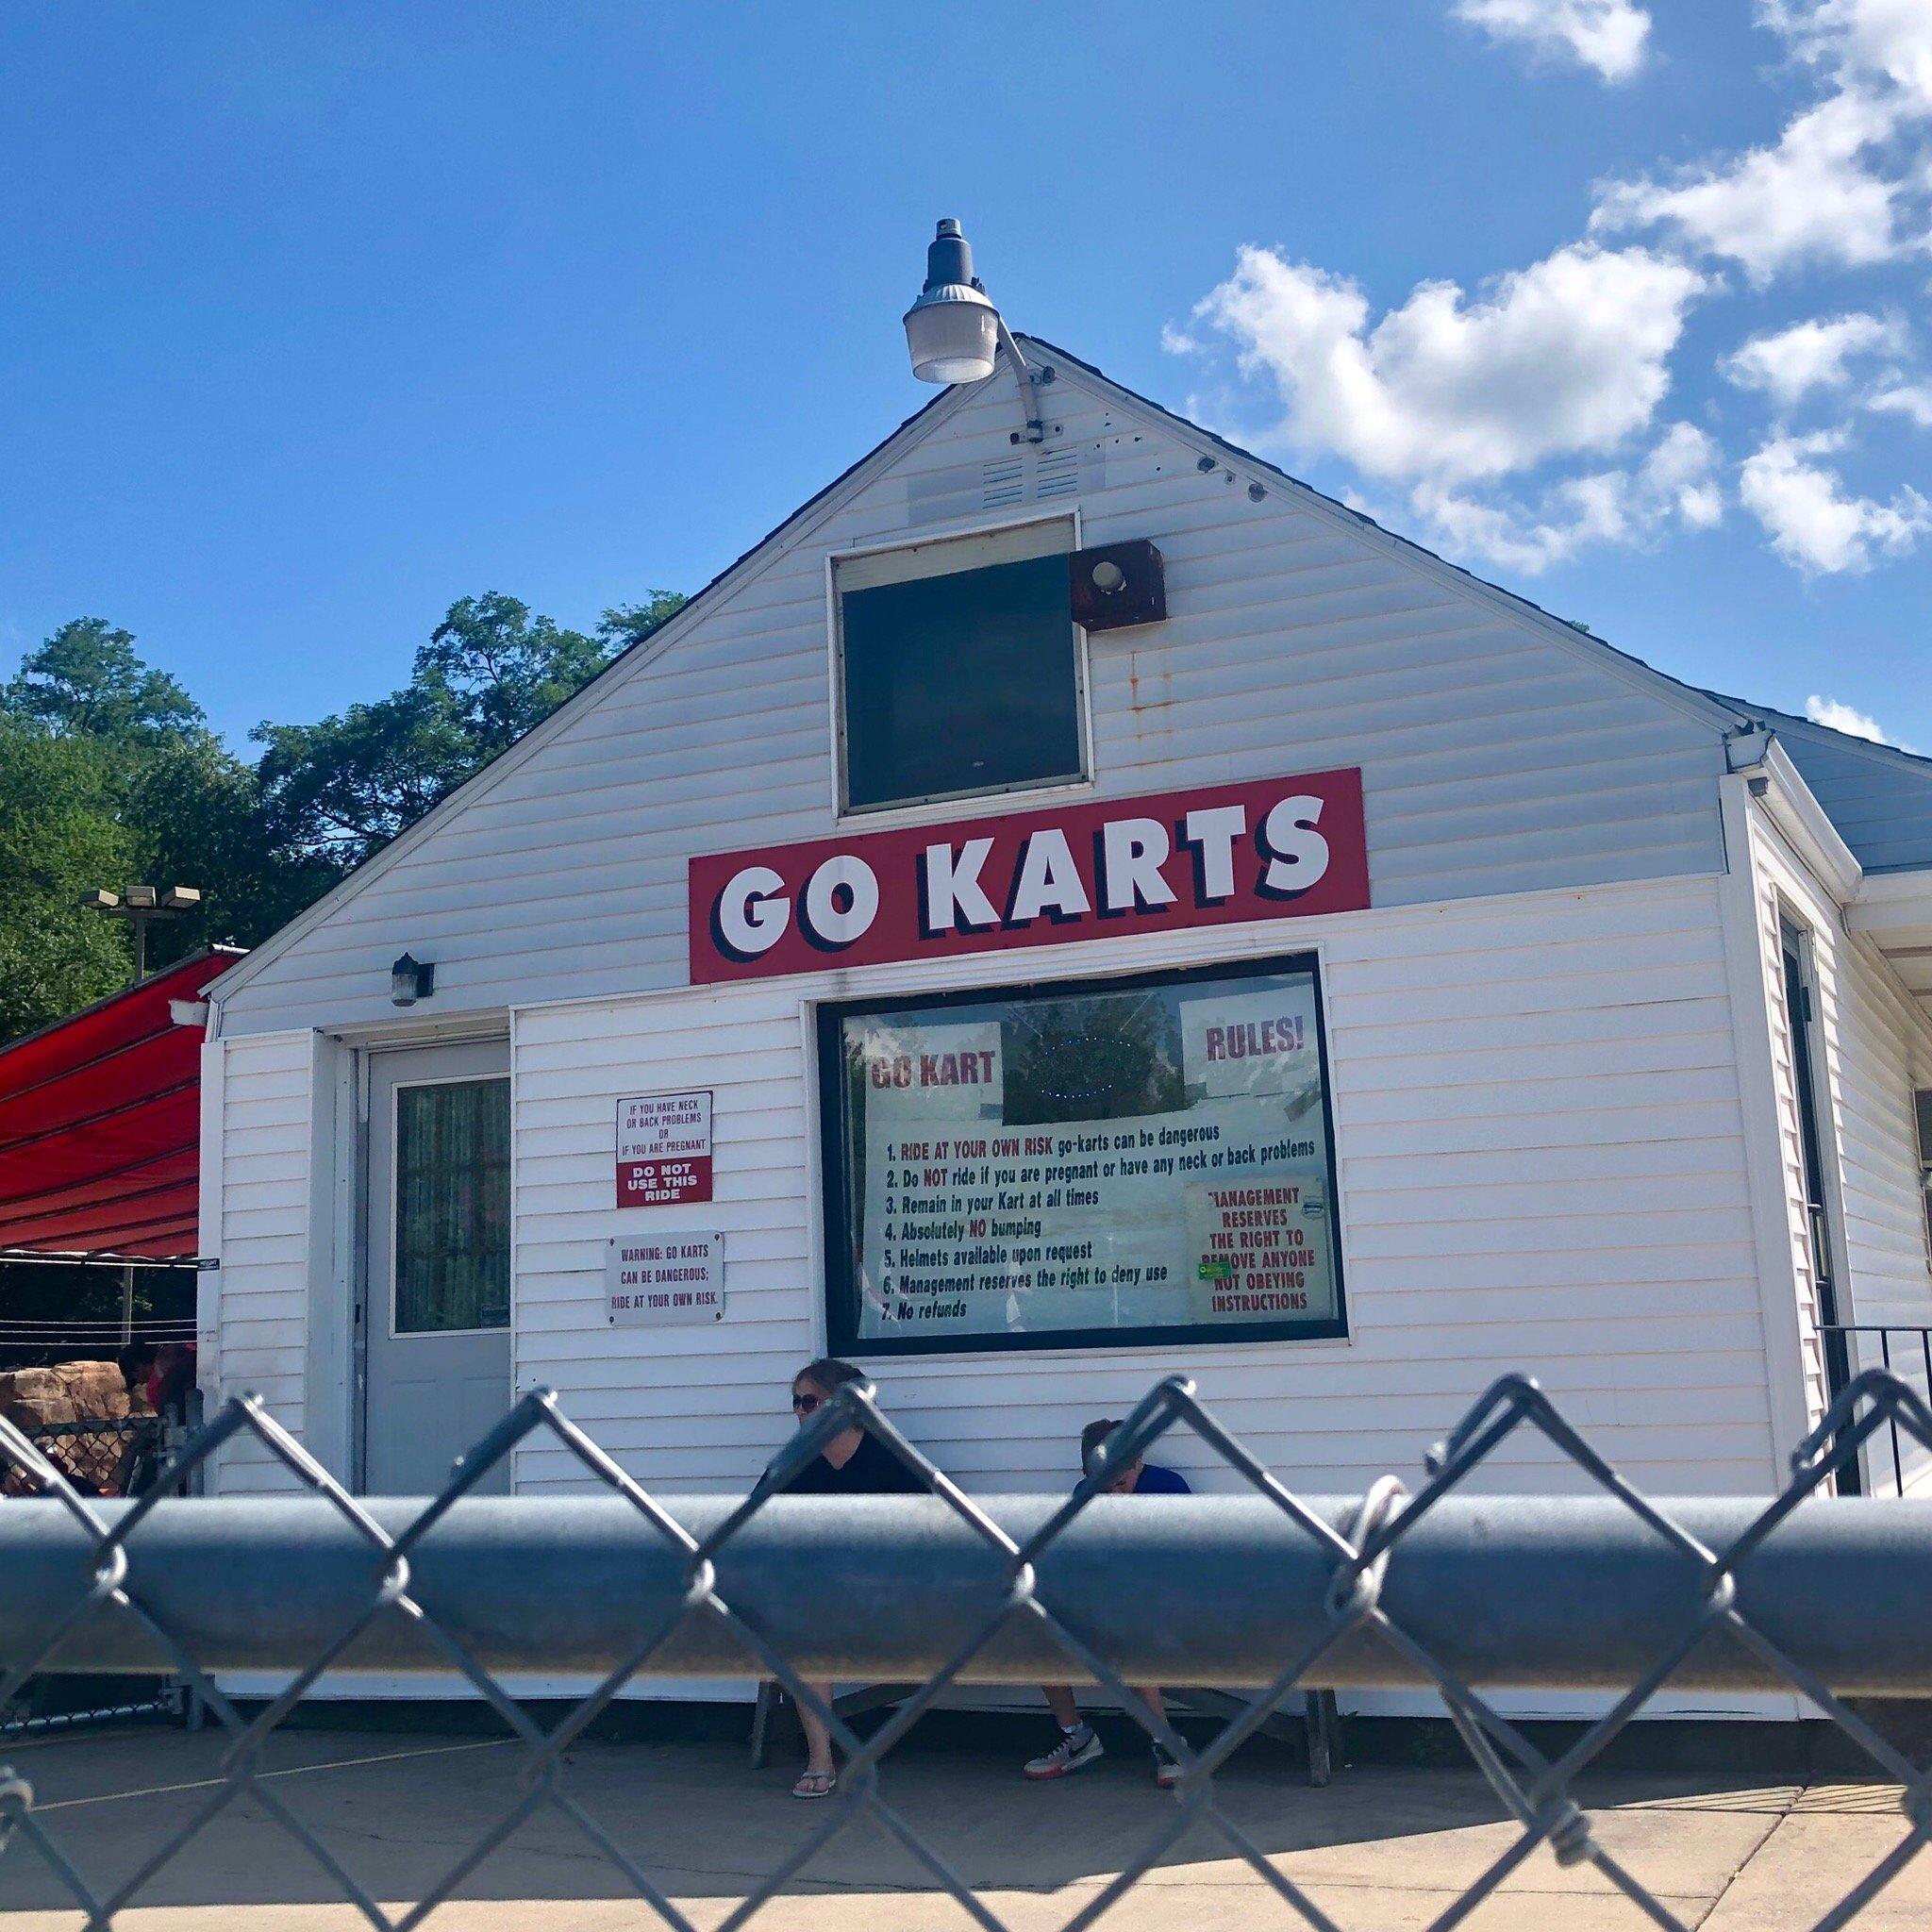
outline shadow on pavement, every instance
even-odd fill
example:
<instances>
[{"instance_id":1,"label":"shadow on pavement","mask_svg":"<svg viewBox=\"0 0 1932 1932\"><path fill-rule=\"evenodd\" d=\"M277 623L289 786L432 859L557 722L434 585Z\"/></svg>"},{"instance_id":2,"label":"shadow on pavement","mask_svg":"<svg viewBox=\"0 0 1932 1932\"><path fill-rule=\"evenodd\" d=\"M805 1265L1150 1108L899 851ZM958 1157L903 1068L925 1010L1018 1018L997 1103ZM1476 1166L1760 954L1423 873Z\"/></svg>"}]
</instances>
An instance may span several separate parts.
<instances>
[{"instance_id":1,"label":"shadow on pavement","mask_svg":"<svg viewBox=\"0 0 1932 1932\"><path fill-rule=\"evenodd\" d=\"M1029 1786L1017 1768L1032 1731L1011 1730L1017 1752L990 1749L984 1731L960 1738L937 1722L915 1732L885 1766L885 1795L1005 1919L1059 1924L1167 1821L1173 1801L1154 1789L1147 1751L1119 1733L1109 1758L1062 1784ZM1293 1751L1257 1743L1217 1780L1224 1807L1270 1857L1350 1926L1424 1924L1518 1836L1475 1773L1379 1766L1342 1772L1326 1790L1310 1790ZM299 1729L277 1736L266 1760L278 1794L380 1900L415 1900L522 1794L520 1748L492 1739ZM823 1809L791 1799L792 1753L753 1773L741 1742L586 1743L571 1751L565 1789L702 1924L711 1924L824 1820ZM1807 1881L1848 1885L1899 1836L1897 1805L1881 1787L1851 1787L1871 1802L1819 1807L1802 1786L1741 1774L1603 1773L1580 1788L1602 1841L1691 1924L1719 1904L1778 1829L1826 1809L1838 1851L1809 1854ZM34 1786L36 1814L92 1885L111 1886L208 1800L219 1774L220 1734L133 1730L15 1744L1 1755ZM137 1904L175 1912L125 1914L127 1925L208 1924L274 1928L358 1923L325 1872L250 1797L241 1797L151 1882ZM570 1821L546 1807L508 1837L431 1924L457 1928L517 1924L505 1907L577 1901L586 1908L547 1922L599 1927L659 1923ZM860 1817L826 1847L758 1924L819 1924L828 1897L844 1901L841 1926L967 1924L911 1854L875 1822ZM1217 1834L1198 1827L1174 1848L1108 1924L1293 1924ZM1567 1928L1640 1923L1590 1868L1560 1869L1541 1851L1510 1882L1524 1925L1560 1910ZM18 1841L0 1858L0 1908L21 1931L77 1922L69 1897L31 1846ZM1922 1882L1896 1901L1923 1924L1928 1894ZM1505 1899L1485 1909L1482 1925L1519 1924Z\"/></svg>"}]
</instances>

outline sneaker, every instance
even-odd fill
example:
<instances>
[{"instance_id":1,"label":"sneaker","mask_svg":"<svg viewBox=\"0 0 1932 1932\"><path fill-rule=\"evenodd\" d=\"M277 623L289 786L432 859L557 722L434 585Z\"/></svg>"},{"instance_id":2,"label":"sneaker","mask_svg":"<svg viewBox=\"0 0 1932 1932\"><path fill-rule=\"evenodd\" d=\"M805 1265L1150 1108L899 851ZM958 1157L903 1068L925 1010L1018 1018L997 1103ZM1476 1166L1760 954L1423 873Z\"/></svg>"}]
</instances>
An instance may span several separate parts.
<instances>
[{"instance_id":1,"label":"sneaker","mask_svg":"<svg viewBox=\"0 0 1932 1932\"><path fill-rule=\"evenodd\" d=\"M1181 1775L1181 1765L1157 1741L1153 1746L1154 1773L1156 1785L1163 1790L1174 1790L1178 1783Z\"/></svg>"},{"instance_id":2,"label":"sneaker","mask_svg":"<svg viewBox=\"0 0 1932 1932\"><path fill-rule=\"evenodd\" d=\"M1073 1730L1062 1732L1057 1745L1050 1751L1028 1761L1023 1769L1028 1780L1040 1781L1058 1778L1090 1765L1104 1756L1104 1747L1090 1724L1083 1722Z\"/></svg>"}]
</instances>

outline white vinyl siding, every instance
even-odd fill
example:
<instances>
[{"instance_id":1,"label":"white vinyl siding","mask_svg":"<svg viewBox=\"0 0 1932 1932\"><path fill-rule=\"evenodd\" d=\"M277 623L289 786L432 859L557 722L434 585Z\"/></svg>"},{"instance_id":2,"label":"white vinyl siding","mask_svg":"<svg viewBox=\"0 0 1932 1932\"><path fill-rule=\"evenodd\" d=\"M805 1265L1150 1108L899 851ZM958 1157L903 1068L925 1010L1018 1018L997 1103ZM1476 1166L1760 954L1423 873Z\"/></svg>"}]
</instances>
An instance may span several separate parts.
<instances>
[{"instance_id":1,"label":"white vinyl siding","mask_svg":"<svg viewBox=\"0 0 1932 1932\"><path fill-rule=\"evenodd\" d=\"M717 991L519 1010L515 1039L519 1383L557 1387L568 1412L645 1482L677 1491L749 1484L787 1433L786 1380L817 1348L816 1087L808 1076L807 1000L1252 957L1319 942L1329 1022L1351 1341L893 1360L879 1369L888 1402L917 1441L973 1490L1036 1490L1069 1483L1079 1424L1132 1404L1160 1374L1186 1368L1221 1416L1291 1484L1351 1492L1386 1469L1417 1473L1424 1453L1498 1374L1528 1369L1621 1467L1653 1490L1765 1491L1774 1467L1731 1024L1713 882L1700 880L1307 922L1307 926L1170 935ZM604 1245L612 1233L646 1225L725 1230L727 1318L719 1327L611 1330L602 1313ZM618 1097L699 1085L714 1091L717 1201L705 1207L612 1214L612 1117ZM1509 1481L1569 1486L1574 1474L1527 1437L1502 1457ZM565 1457L536 1446L522 1453L518 1484L527 1491L581 1480ZM1181 1438L1165 1455L1199 1473L1210 1460Z\"/></svg>"},{"instance_id":2,"label":"white vinyl siding","mask_svg":"<svg viewBox=\"0 0 1932 1932\"><path fill-rule=\"evenodd\" d=\"M218 1238L214 1245L222 1265L214 1291L216 1349L215 1388L207 1363L201 1369L204 1389L218 1398L256 1391L273 1417L300 1437L307 1418L311 1147L314 1128L316 1045L314 1035L303 1030L219 1041L208 1052L219 1057ZM273 1455L243 1435L222 1453L214 1487L228 1493L289 1487L292 1480Z\"/></svg>"},{"instance_id":3,"label":"white vinyl siding","mask_svg":"<svg viewBox=\"0 0 1932 1932\"><path fill-rule=\"evenodd\" d=\"M1225 468L1201 473L1193 444L1072 368L1052 388L1065 440L1046 456L1011 451L1011 395L998 384L941 405L902 443L751 558L695 611L607 676L548 731L486 775L445 818L404 842L313 925L224 999L228 1032L387 1022L389 965L404 949L437 962L436 1016L536 1001L634 993L686 982L686 865L691 854L830 835L837 827L825 559L838 552L935 534L941 518L995 521L1003 492L986 479L1014 472L1013 518L1077 507L1084 544L1151 538L1166 558L1169 619L1092 638L1088 652L1094 794L1117 796L1350 765L1363 768L1373 891L1383 908L1721 869L1718 725L1641 672L1404 551L1344 511L1313 504L1276 480L1258 503ZM955 817L1025 805L1022 795L959 807Z\"/></svg>"},{"instance_id":4,"label":"white vinyl siding","mask_svg":"<svg viewBox=\"0 0 1932 1932\"><path fill-rule=\"evenodd\" d=\"M1932 1076L1932 1024L1871 941L1846 933L1840 908L1759 811L1754 811L1752 828L1754 879L1770 1011L1778 1111L1776 1129L1784 1173L1811 1420L1822 1414L1825 1397L1824 1357L1816 1338L1816 1285L1803 1210L1804 1188L1790 1018L1784 995L1778 924L1786 916L1807 933L1813 974L1827 1185L1837 1197L1828 1203L1840 1244L1840 1320L1846 1323L1932 1324L1932 1267L1928 1267L1924 1209L1920 1187L1913 1090ZM1906 1338L1893 1364L1922 1390L1928 1379L1915 1341ZM1853 1370L1880 1362L1879 1339L1871 1336L1850 1351ZM1890 1485L1889 1453L1869 1465Z\"/></svg>"}]
</instances>

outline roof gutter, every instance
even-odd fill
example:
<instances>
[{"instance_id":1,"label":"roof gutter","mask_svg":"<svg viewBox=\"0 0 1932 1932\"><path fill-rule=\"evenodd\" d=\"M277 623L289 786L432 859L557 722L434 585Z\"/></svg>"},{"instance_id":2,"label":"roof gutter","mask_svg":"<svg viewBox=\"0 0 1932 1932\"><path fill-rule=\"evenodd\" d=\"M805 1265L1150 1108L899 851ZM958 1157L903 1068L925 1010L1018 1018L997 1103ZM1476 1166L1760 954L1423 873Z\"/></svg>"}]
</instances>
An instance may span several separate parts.
<instances>
[{"instance_id":1,"label":"roof gutter","mask_svg":"<svg viewBox=\"0 0 1932 1932\"><path fill-rule=\"evenodd\" d=\"M1932 867L1879 874L1865 879L1857 903L1846 915L1849 929L1868 933L1885 949L1932 947Z\"/></svg>"},{"instance_id":2,"label":"roof gutter","mask_svg":"<svg viewBox=\"0 0 1932 1932\"><path fill-rule=\"evenodd\" d=\"M1771 729L1759 726L1732 734L1724 741L1728 771L1744 779L1750 795L1763 806L1772 823L1841 907L1849 907L1858 896L1864 882L1864 870Z\"/></svg>"}]
</instances>

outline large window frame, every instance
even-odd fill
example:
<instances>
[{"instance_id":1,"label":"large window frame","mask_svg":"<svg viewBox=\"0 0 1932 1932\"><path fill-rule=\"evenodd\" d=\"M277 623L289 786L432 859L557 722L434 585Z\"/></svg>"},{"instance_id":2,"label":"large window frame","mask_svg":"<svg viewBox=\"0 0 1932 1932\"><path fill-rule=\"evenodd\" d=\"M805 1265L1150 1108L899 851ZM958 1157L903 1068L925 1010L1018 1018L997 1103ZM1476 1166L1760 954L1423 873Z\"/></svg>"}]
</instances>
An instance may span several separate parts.
<instances>
[{"instance_id":1,"label":"large window frame","mask_svg":"<svg viewBox=\"0 0 1932 1932\"><path fill-rule=\"evenodd\" d=\"M1194 966L1063 979L1041 979L820 1003L814 1012L819 1127L818 1158L824 1251L822 1303L827 1349L834 1356L971 1358L981 1355L1250 1346L1284 1342L1331 1343L1350 1340L1343 1213L1334 1124L1334 1091L1321 956L1314 950L1222 960ZM856 1243L846 1166L848 1109L841 1025L848 1017L937 1010L1009 1000L1061 998L1301 973L1310 979L1323 1098L1323 1138L1330 1191L1335 1311L1331 1319L1225 1324L1189 1324L942 1336L861 1337L858 1332L858 1290L854 1268Z\"/></svg>"},{"instance_id":2,"label":"large window frame","mask_svg":"<svg viewBox=\"0 0 1932 1932\"><path fill-rule=\"evenodd\" d=\"M843 597L855 570L874 580L858 588L965 573L1013 559L999 553L1011 541L1025 547L1037 533L1062 532L1063 541L1029 551L1030 556L1073 555L1082 543L1080 512L1075 508L950 528L834 551L826 557L824 587L828 641L828 703L833 743L832 800L835 816L841 822L877 823L904 816L915 820L962 801L1074 793L1091 790L1093 782L1091 686L1088 632L1067 613L1073 647L1074 701L1078 744L1077 770L1071 774L965 788L856 806L850 800ZM934 570L929 564L944 559L949 567Z\"/></svg>"}]
</instances>

